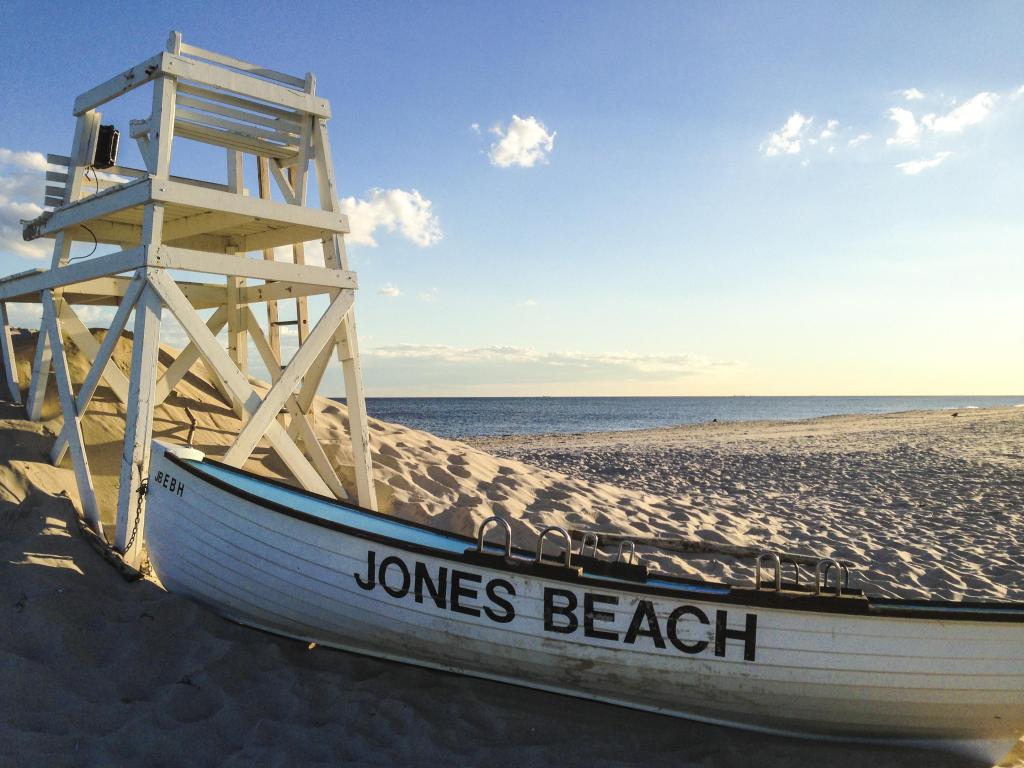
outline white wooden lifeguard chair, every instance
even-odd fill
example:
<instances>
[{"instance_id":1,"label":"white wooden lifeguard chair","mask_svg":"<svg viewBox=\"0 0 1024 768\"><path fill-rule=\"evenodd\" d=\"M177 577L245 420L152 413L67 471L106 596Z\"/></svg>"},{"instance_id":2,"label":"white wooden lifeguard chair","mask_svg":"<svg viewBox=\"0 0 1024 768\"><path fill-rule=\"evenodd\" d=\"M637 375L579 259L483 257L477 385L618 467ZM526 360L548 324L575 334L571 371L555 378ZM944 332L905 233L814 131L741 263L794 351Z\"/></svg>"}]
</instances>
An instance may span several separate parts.
<instances>
[{"instance_id":1,"label":"white wooden lifeguard chair","mask_svg":"<svg viewBox=\"0 0 1024 768\"><path fill-rule=\"evenodd\" d=\"M69 449L85 519L100 537L104 536L80 421L101 379L127 409L114 544L130 567L140 564L145 496L155 406L162 402L201 357L244 424L222 461L240 467L265 437L301 486L314 492L346 499L346 492L309 421L311 407L326 368L334 354L342 363L358 504L377 508L353 308L357 277L349 269L343 238L349 223L340 210L326 123L331 114L328 102L316 94L314 76L294 77L183 43L179 32L171 33L166 50L77 97L73 106L77 124L70 156L49 155L45 204L50 209L24 226L25 239L55 238L51 267L0 280L3 370L12 397L20 398L7 311L8 302L42 302L43 315L25 409L37 421L52 366L65 423L50 457L57 464ZM130 134L138 143L146 169L116 165L117 132L101 123L100 105L152 83L152 111L147 118L131 121ZM222 185L171 175L171 156L186 150L181 138L226 149L227 182ZM166 309L177 319L191 342L158 378L161 314ZM281 360L279 300L296 300L299 347L289 361ZM75 304L118 306L109 330L99 344L73 310ZM271 373L272 387L261 399L246 377L249 338ZM127 379L110 357L133 308L135 313L131 371ZM91 368L77 393L73 391L64 346L67 337L90 361ZM119 251L72 261L69 250L74 241L115 245ZM306 297L326 293L330 304L310 329ZM322 242L325 266L305 264L303 242ZM244 186L245 161L255 158L259 195L250 196ZM319 206L307 206L307 179L311 162L315 168ZM182 272L224 276L224 283L183 282ZM275 261L274 248L291 246L292 261ZM266 332L251 305L267 303ZM227 326L227 350L215 337ZM214 314L205 321L197 311L213 308ZM273 200L272 176L282 201Z\"/></svg>"}]
</instances>

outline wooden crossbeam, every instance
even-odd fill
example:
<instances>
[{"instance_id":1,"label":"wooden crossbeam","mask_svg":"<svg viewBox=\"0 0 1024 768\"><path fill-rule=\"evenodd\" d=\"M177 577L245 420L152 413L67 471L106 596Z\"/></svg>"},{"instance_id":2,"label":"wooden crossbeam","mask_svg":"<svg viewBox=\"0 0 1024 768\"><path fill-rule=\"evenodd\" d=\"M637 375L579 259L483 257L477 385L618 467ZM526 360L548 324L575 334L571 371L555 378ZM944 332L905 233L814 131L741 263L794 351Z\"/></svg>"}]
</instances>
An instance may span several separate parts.
<instances>
[{"instance_id":1,"label":"wooden crossbeam","mask_svg":"<svg viewBox=\"0 0 1024 768\"><path fill-rule=\"evenodd\" d=\"M204 59L263 78L277 81L285 85L302 87L304 83L302 79L218 53L203 49L192 45L180 44L180 54Z\"/></svg>"},{"instance_id":2,"label":"wooden crossbeam","mask_svg":"<svg viewBox=\"0 0 1024 768\"><path fill-rule=\"evenodd\" d=\"M27 417L32 421L40 421L48 378L52 361L52 351L49 339L49 324L52 319L51 310L51 304L43 301L43 311L32 369L32 376L27 395L26 409Z\"/></svg>"},{"instance_id":3,"label":"wooden crossbeam","mask_svg":"<svg viewBox=\"0 0 1024 768\"><path fill-rule=\"evenodd\" d=\"M318 355L333 338L337 328L354 303L354 295L350 292L342 292L331 303L304 344L300 346L276 382L272 386L258 408L251 416L224 457L224 463L240 467L251 454L270 424L276 424L274 420L303 377L314 363Z\"/></svg>"},{"instance_id":4,"label":"wooden crossbeam","mask_svg":"<svg viewBox=\"0 0 1024 768\"><path fill-rule=\"evenodd\" d=\"M161 76L161 64L164 53L160 53L80 95L74 102L73 113L79 116L121 95L137 88L156 78Z\"/></svg>"},{"instance_id":5,"label":"wooden crossbeam","mask_svg":"<svg viewBox=\"0 0 1024 768\"><path fill-rule=\"evenodd\" d=\"M290 394L285 405L291 417L292 423L297 425L297 434L303 441L314 467L331 490L340 499L349 499L348 494L334 470L330 460L306 418L305 412L299 407L297 399L294 394ZM279 358L275 357L267 339L250 309L246 308L248 325L251 337L257 350L271 374L272 382L276 383L281 374L279 369L275 371L275 363L279 363Z\"/></svg>"},{"instance_id":6,"label":"wooden crossbeam","mask_svg":"<svg viewBox=\"0 0 1024 768\"><path fill-rule=\"evenodd\" d=\"M13 347L8 310L6 302L0 302L0 322L3 326L0 330L0 353L2 357L4 380L11 400L17 404L21 404L20 385L17 368L17 363Z\"/></svg>"},{"instance_id":7,"label":"wooden crossbeam","mask_svg":"<svg viewBox=\"0 0 1024 768\"><path fill-rule=\"evenodd\" d=\"M299 266L282 262L251 259L241 256L217 254L162 245L151 250L149 256L150 266L204 273L220 274L268 280L280 280L336 288L356 288L356 279L354 273L307 265Z\"/></svg>"},{"instance_id":8,"label":"wooden crossbeam","mask_svg":"<svg viewBox=\"0 0 1024 768\"><path fill-rule=\"evenodd\" d=\"M89 330L70 306L62 300L58 307L59 316L62 322L65 335L74 343L91 364L96 360L101 346ZM122 404L127 404L128 399L129 383L127 378L124 374L112 361L108 360L102 370L102 378L107 385Z\"/></svg>"},{"instance_id":9,"label":"wooden crossbeam","mask_svg":"<svg viewBox=\"0 0 1024 768\"><path fill-rule=\"evenodd\" d=\"M75 285L93 279L136 269L146 264L146 252L142 247L102 256L98 256L41 272L34 272L0 283L0 301L5 301L14 297L43 290ZM55 242L55 249L59 243Z\"/></svg>"},{"instance_id":10,"label":"wooden crossbeam","mask_svg":"<svg viewBox=\"0 0 1024 768\"><path fill-rule=\"evenodd\" d=\"M155 405L163 403L180 381L191 369L200 356L199 348L191 340L188 345L180 352L172 364L158 380L155 397ZM221 305L207 321L207 327L214 336L223 329L227 321L227 308ZM230 404L231 398L226 392L222 392ZM215 377L215 384L222 386L219 379Z\"/></svg>"},{"instance_id":11,"label":"wooden crossbeam","mask_svg":"<svg viewBox=\"0 0 1024 768\"><path fill-rule=\"evenodd\" d=\"M141 277L135 276L132 280L104 338L92 358L92 364L88 373L75 399L77 414L84 414L93 396L101 378L105 375L116 344L139 297L145 284ZM60 463L68 446L70 425L66 422L51 452L51 462L56 465ZM127 390L121 402L126 402L128 395Z\"/></svg>"},{"instance_id":12,"label":"wooden crossbeam","mask_svg":"<svg viewBox=\"0 0 1024 768\"><path fill-rule=\"evenodd\" d=\"M249 414L255 413L262 401L247 380L233 364L226 351L222 348L174 282L162 271L157 270L150 275L150 282L198 348L207 365L220 375L232 395ZM265 436L300 484L308 490L330 496L330 490L316 471L278 422L271 420Z\"/></svg>"},{"instance_id":13,"label":"wooden crossbeam","mask_svg":"<svg viewBox=\"0 0 1024 768\"><path fill-rule=\"evenodd\" d=\"M42 299L44 306L44 316L49 319L45 330L48 334L53 356L54 373L72 455L72 463L83 513L90 526L98 535L103 536L103 531L98 504L95 494L79 418L80 416L74 398L69 371L58 319L51 290L42 292Z\"/></svg>"},{"instance_id":14,"label":"wooden crossbeam","mask_svg":"<svg viewBox=\"0 0 1024 768\"><path fill-rule=\"evenodd\" d=\"M276 159L268 160L270 170L279 188L287 203L294 205L296 204L295 190L290 181L285 175L280 162Z\"/></svg>"},{"instance_id":15,"label":"wooden crossbeam","mask_svg":"<svg viewBox=\"0 0 1024 768\"><path fill-rule=\"evenodd\" d=\"M284 299L304 298L310 296L328 293L332 290L328 287L285 281L275 281L259 285L248 286L240 290L238 301L242 304L251 304L265 302L271 303Z\"/></svg>"}]
</instances>

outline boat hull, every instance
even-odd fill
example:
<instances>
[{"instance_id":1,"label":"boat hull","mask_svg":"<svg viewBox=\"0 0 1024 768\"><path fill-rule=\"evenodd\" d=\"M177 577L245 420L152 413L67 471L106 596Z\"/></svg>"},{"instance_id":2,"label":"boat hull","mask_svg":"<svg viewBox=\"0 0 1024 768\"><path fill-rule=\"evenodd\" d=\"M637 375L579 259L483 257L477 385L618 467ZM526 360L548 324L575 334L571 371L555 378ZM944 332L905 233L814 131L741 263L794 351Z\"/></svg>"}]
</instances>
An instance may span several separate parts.
<instances>
[{"instance_id":1,"label":"boat hull","mask_svg":"<svg viewBox=\"0 0 1024 768\"><path fill-rule=\"evenodd\" d=\"M360 653L713 723L804 737L906 741L938 745L994 759L1012 748L1024 723L1024 624L827 613L743 604L697 587L692 591L638 590L614 581L577 583L571 579L519 572L397 541L329 528L291 516L207 480L155 449L150 483L146 530L151 562L168 590L189 595L235 621L276 633Z\"/></svg>"}]
</instances>

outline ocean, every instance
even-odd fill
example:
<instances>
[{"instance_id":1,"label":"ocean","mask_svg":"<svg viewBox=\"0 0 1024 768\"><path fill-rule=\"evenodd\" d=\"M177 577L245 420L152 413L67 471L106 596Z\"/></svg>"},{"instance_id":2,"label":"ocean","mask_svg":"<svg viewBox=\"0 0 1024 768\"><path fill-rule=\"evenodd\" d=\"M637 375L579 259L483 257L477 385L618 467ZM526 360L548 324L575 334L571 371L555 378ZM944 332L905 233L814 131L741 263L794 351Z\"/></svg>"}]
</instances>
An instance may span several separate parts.
<instances>
[{"instance_id":1,"label":"ocean","mask_svg":"<svg viewBox=\"0 0 1024 768\"><path fill-rule=\"evenodd\" d=\"M369 398L366 406L371 417L397 423L445 437L457 438L487 435L616 431L718 421L794 420L831 415L862 413L886 413L915 410L962 409L1024 405L1024 396L956 396L920 397L609 397Z\"/></svg>"}]
</instances>

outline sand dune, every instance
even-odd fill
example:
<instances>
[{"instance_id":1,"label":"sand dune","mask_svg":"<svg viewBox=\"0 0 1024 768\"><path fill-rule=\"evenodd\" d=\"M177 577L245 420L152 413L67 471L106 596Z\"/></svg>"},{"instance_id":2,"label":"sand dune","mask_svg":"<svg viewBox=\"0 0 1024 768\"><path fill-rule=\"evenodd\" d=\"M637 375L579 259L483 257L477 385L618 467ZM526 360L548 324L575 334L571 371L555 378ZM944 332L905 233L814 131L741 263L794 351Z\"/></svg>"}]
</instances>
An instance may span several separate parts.
<instances>
[{"instance_id":1,"label":"sand dune","mask_svg":"<svg viewBox=\"0 0 1024 768\"><path fill-rule=\"evenodd\" d=\"M969 764L953 755L816 743L742 733L317 649L236 626L148 580L129 586L77 534L73 474L45 458L60 424L55 392L50 391L42 423L25 422L19 408L0 403L0 655L6 694L0 698L0 764L306 765L373 764L614 765L655 761L684 766L862 766L957 766ZM371 424L378 487L385 512L469 534L491 513L509 517L518 543L529 546L541 526L556 524L646 535L669 532L712 540L834 553L859 562L881 592L1017 598L1024 596L1024 570L1019 537L1024 486L1024 409L1008 411L857 417L775 425L719 425L643 433L459 443L379 421ZM216 458L237 433L239 422L198 369L156 414L157 437L176 443L185 439L186 405L200 418L194 444ZM110 391L102 387L84 425L101 503L111 523L122 430L122 411ZM644 550L644 558L658 567L719 578L749 578L749 567L722 559L688 560ZM350 453L344 448L345 409L324 399L317 428L351 488ZM283 473L282 465L261 446L247 467L273 476ZM21 379L26 382L34 335L17 335ZM121 340L114 359L126 370L131 345ZM80 382L85 363L71 350L72 376ZM1010 764L1024 766L1020 744Z\"/></svg>"}]
</instances>

